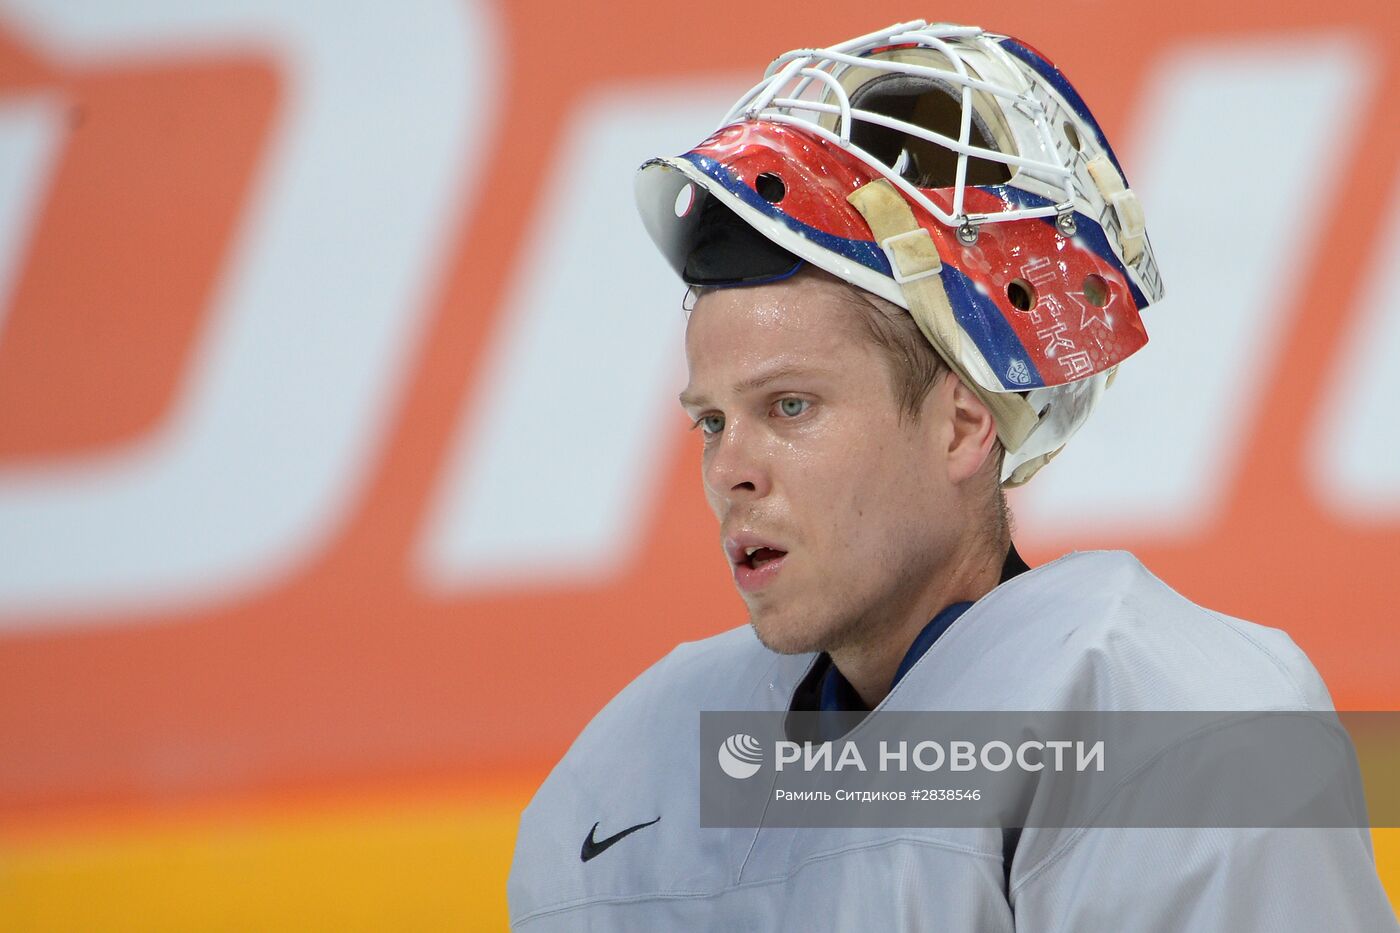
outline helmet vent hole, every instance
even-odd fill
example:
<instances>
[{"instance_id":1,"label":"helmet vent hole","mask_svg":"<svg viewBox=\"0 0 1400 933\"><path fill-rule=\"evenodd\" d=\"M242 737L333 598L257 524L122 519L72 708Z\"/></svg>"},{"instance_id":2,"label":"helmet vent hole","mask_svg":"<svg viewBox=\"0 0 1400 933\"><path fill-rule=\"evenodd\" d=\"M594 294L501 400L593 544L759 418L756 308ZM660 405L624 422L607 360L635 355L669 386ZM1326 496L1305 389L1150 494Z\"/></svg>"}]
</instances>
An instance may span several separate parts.
<instances>
[{"instance_id":1,"label":"helmet vent hole","mask_svg":"<svg viewBox=\"0 0 1400 933\"><path fill-rule=\"evenodd\" d=\"M776 204L782 200L786 193L786 188L784 183L778 175L773 173L762 173L755 178L755 188L757 192L765 201Z\"/></svg>"},{"instance_id":2,"label":"helmet vent hole","mask_svg":"<svg viewBox=\"0 0 1400 933\"><path fill-rule=\"evenodd\" d=\"M1036 302L1036 296L1033 287L1029 282L1019 278L1010 282L1006 288L1006 294L1013 307L1020 311L1026 312L1031 310Z\"/></svg>"},{"instance_id":3,"label":"helmet vent hole","mask_svg":"<svg viewBox=\"0 0 1400 933\"><path fill-rule=\"evenodd\" d=\"M694 183L686 182L678 192L674 204L674 213L677 218L683 218L688 216L695 203L696 195Z\"/></svg>"},{"instance_id":4,"label":"helmet vent hole","mask_svg":"<svg viewBox=\"0 0 1400 933\"><path fill-rule=\"evenodd\" d=\"M1062 125L1063 132L1066 139L1074 150L1078 151L1082 150L1082 142L1077 130L1071 122L1065 121Z\"/></svg>"},{"instance_id":5,"label":"helmet vent hole","mask_svg":"<svg viewBox=\"0 0 1400 933\"><path fill-rule=\"evenodd\" d=\"M1096 274L1091 274L1085 277L1083 285L1083 294L1087 301L1095 307L1104 307L1109 303L1111 296L1108 283L1104 278Z\"/></svg>"}]
</instances>

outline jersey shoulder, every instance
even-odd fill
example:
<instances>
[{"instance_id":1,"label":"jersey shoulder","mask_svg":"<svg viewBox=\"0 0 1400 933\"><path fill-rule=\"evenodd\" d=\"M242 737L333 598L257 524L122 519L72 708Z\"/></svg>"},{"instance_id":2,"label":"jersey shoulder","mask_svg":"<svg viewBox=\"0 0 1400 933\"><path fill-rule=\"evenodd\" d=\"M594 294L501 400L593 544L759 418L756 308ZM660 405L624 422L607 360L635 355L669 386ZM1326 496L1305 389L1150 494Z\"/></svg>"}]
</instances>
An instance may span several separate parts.
<instances>
[{"instance_id":1,"label":"jersey shoulder","mask_svg":"<svg viewBox=\"0 0 1400 933\"><path fill-rule=\"evenodd\" d=\"M677 858L655 858L654 852L691 853L699 798L698 720L701 710L764 709L773 705L779 668L804 663L804 659L777 655L764 648L747 625L707 639L680 645L632 681L594 717L546 779L521 815L508 891L512 916L518 919L560 905L629 896L638 892L666 892L676 886ZM593 826L601 840L618 829L645 824L650 841L644 846L628 846L584 867L579 847ZM725 861L693 857L682 860L716 889L722 886Z\"/></svg>"},{"instance_id":2,"label":"jersey shoulder","mask_svg":"<svg viewBox=\"0 0 1400 933\"><path fill-rule=\"evenodd\" d=\"M765 674L775 666L790 661L763 648L750 626L745 625L702 640L680 644L627 685L599 711L571 745L560 766L585 763L598 749L611 761L618 746L645 741L653 750L675 724L693 725L695 714L704 709L750 709L755 698L761 698Z\"/></svg>"},{"instance_id":3,"label":"jersey shoulder","mask_svg":"<svg viewBox=\"0 0 1400 933\"><path fill-rule=\"evenodd\" d=\"M1331 699L1315 667L1286 633L1199 606L1158 579L1133 555L1124 551L1076 552L1011 579L983 598L945 636L944 652L967 664L961 672L950 672L941 665L937 676L955 680L955 692L982 708L1134 709L1183 710L1284 709L1332 709Z\"/></svg>"}]
</instances>

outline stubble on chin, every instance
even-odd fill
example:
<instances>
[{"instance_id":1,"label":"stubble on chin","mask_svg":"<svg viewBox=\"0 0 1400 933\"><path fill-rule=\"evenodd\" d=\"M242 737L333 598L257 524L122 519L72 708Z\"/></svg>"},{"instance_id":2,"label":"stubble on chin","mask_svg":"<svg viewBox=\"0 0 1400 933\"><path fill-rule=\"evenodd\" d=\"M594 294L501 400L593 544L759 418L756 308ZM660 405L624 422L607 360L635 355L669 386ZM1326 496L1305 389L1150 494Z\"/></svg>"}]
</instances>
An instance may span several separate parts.
<instances>
[{"instance_id":1,"label":"stubble on chin","mask_svg":"<svg viewBox=\"0 0 1400 933\"><path fill-rule=\"evenodd\" d=\"M761 644L775 653L793 655L832 651L858 637L863 621L859 618L848 618L844 613L820 612L801 613L776 610L772 607L749 607L749 621Z\"/></svg>"}]
</instances>

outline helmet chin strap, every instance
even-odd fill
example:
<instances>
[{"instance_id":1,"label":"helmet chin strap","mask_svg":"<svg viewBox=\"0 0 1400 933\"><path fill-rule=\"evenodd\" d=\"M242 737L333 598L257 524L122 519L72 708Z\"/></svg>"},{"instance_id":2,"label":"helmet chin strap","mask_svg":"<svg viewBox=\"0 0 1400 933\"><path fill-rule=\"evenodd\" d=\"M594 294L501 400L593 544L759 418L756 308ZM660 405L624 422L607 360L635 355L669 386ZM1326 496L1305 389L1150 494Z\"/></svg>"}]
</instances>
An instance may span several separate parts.
<instances>
[{"instance_id":1,"label":"helmet chin strap","mask_svg":"<svg viewBox=\"0 0 1400 933\"><path fill-rule=\"evenodd\" d=\"M1012 454L1019 450L1039 421L1038 414L1023 394L990 392L968 373L962 362L960 331L939 274L943 266L931 236L918 223L907 202L886 179L875 180L851 193L847 198L869 225L875 240L885 252L904 295L910 313L927 339L964 383L986 404L992 412L1003 447ZM1005 486L1021 485L1059 451L1054 451L1020 463L1002 480Z\"/></svg>"}]
</instances>

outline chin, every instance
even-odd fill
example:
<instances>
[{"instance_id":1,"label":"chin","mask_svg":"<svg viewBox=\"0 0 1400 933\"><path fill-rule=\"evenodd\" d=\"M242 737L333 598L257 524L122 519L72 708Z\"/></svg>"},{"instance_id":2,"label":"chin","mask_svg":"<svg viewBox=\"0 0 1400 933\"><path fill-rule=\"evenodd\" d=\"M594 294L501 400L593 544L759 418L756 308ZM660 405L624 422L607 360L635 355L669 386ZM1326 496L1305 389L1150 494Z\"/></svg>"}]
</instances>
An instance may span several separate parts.
<instances>
[{"instance_id":1,"label":"chin","mask_svg":"<svg viewBox=\"0 0 1400 933\"><path fill-rule=\"evenodd\" d=\"M771 609L751 608L749 621L761 643L770 650L780 654L803 654L825 650L831 639L830 624L828 620L817 619L811 614L777 611Z\"/></svg>"}]
</instances>

